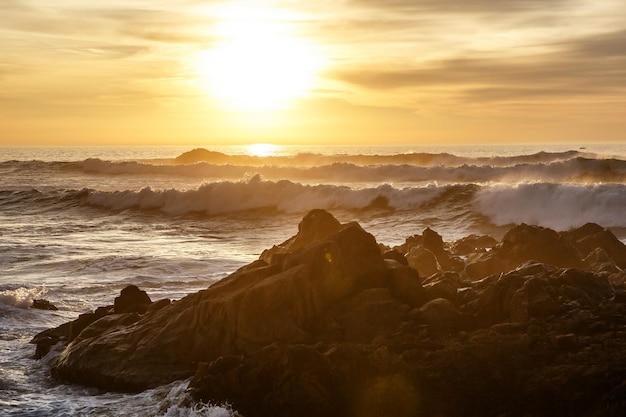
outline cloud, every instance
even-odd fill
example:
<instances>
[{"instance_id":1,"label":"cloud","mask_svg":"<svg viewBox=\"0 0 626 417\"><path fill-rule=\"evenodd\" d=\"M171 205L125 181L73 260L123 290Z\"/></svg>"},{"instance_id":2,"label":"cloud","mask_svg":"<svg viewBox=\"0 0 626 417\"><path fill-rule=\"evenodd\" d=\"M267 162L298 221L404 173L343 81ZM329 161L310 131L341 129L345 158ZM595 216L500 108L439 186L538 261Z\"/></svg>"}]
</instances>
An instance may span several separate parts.
<instances>
[{"instance_id":1,"label":"cloud","mask_svg":"<svg viewBox=\"0 0 626 417\"><path fill-rule=\"evenodd\" d=\"M508 1L496 0L466 0L462 1L452 0L351 0L350 3L357 6L362 6L382 9L399 12L457 13L505 13L519 11L532 11L536 10L545 11L548 9L545 1L539 0L512 0ZM576 3L572 0L550 0L549 10L554 11L555 7L563 6Z\"/></svg>"},{"instance_id":2,"label":"cloud","mask_svg":"<svg viewBox=\"0 0 626 417\"><path fill-rule=\"evenodd\" d=\"M545 53L519 57L484 56L448 59L420 66L377 69L339 70L328 74L333 79L374 90L391 91L445 87L456 91L457 95L481 101L592 95L615 92L626 93L626 46L624 42L626 31L619 31L575 39L555 44L561 48Z\"/></svg>"}]
</instances>

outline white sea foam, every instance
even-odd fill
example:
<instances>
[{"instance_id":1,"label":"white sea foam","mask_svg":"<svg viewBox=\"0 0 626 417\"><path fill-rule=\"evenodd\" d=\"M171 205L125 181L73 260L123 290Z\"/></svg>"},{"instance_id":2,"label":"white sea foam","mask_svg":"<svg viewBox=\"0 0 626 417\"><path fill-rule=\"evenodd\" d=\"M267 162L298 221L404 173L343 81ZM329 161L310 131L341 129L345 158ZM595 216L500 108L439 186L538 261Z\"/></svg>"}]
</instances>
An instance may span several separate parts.
<instances>
[{"instance_id":1,"label":"white sea foam","mask_svg":"<svg viewBox=\"0 0 626 417\"><path fill-rule=\"evenodd\" d=\"M328 209L345 209L350 210L363 209L384 200L391 209L406 210L415 209L446 191L448 187L438 187L434 185L419 187L395 188L387 183L373 188L358 189L337 185L307 185L286 180L278 181L263 181L258 175L249 180L236 182L223 181L206 184L195 190L181 191L175 189L165 190L153 190L147 187L139 191L101 192L90 192L86 201L92 205L117 210L135 209L146 210L157 210L173 215L192 213L202 213L211 215L269 208L288 213L296 213L305 212L313 207Z\"/></svg>"},{"instance_id":2,"label":"white sea foam","mask_svg":"<svg viewBox=\"0 0 626 417\"><path fill-rule=\"evenodd\" d=\"M0 304L2 304L14 307L25 309L29 308L33 304L33 300L44 296L47 291L45 288L29 287L20 286L16 288L6 289L0 290Z\"/></svg>"},{"instance_id":3,"label":"white sea foam","mask_svg":"<svg viewBox=\"0 0 626 417\"><path fill-rule=\"evenodd\" d=\"M552 228L558 230L564 230L590 222L594 222L607 227L626 227L626 185L618 184L599 184L595 185L530 183L513 186L496 186L483 188L476 196L478 211L487 216L497 225L504 225L518 223L534 224Z\"/></svg>"}]
</instances>

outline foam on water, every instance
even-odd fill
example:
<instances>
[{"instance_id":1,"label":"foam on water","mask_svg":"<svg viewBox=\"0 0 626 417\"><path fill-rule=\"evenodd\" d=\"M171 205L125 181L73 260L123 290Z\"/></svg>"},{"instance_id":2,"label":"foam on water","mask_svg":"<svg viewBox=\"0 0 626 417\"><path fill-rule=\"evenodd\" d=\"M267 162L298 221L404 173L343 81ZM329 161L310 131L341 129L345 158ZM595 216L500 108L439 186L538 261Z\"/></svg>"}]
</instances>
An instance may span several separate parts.
<instances>
[{"instance_id":1,"label":"foam on water","mask_svg":"<svg viewBox=\"0 0 626 417\"><path fill-rule=\"evenodd\" d=\"M592 185L568 184L532 183L513 186L495 186L482 189L476 196L479 210L497 225L503 225L521 223L534 224L552 228L558 230L565 230L583 225L589 222L594 222L607 227L626 228L626 184L596 184Z\"/></svg>"},{"instance_id":2,"label":"foam on water","mask_svg":"<svg viewBox=\"0 0 626 417\"><path fill-rule=\"evenodd\" d=\"M5 285L0 286L0 304L25 309L30 307L35 299L42 298L47 293L47 289L45 288L26 287L20 286L16 288L7 288L1 289L3 287L8 287Z\"/></svg>"}]
</instances>

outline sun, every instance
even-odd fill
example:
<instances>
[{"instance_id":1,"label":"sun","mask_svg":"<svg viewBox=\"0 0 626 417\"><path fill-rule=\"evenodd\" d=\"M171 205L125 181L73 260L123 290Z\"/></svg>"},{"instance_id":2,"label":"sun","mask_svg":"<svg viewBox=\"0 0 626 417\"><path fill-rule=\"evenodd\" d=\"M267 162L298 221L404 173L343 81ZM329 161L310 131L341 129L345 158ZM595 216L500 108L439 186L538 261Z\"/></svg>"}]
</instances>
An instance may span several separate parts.
<instances>
[{"instance_id":1,"label":"sun","mask_svg":"<svg viewBox=\"0 0 626 417\"><path fill-rule=\"evenodd\" d=\"M201 52L197 60L198 72L210 95L218 99L221 104L237 110L266 110L287 107L295 99L306 96L312 87L321 66L320 54L316 51L312 44L294 34L293 24L275 11L268 9L252 9L248 6L233 6L222 11L218 22L214 27L214 36L218 39L212 48Z\"/></svg>"}]
</instances>

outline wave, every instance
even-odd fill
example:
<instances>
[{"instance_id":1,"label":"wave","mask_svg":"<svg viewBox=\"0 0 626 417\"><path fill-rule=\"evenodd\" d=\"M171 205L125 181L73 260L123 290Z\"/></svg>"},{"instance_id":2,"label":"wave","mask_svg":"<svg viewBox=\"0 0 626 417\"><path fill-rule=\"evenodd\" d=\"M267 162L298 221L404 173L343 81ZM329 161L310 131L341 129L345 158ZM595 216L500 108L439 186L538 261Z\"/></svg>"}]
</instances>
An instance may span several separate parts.
<instances>
[{"instance_id":1,"label":"wave","mask_svg":"<svg viewBox=\"0 0 626 417\"><path fill-rule=\"evenodd\" d=\"M28 309L32 305L34 300L43 296L48 292L45 288L41 288L18 286L8 286L1 290L0 291L0 304L23 309Z\"/></svg>"},{"instance_id":2,"label":"wave","mask_svg":"<svg viewBox=\"0 0 626 417\"><path fill-rule=\"evenodd\" d=\"M347 183L362 182L426 182L430 181L479 183L496 182L540 181L549 182L609 182L626 183L626 161L617 159L592 159L579 156L575 158L536 163L524 163L509 165L467 163L452 166L448 165L422 166L405 163L399 164L387 164L361 165L345 161L324 165L305 167L290 165L264 165L260 166L227 164L219 165L203 162L190 165L159 165L134 162L113 162L96 159L88 159L79 163L65 164L59 167L65 171L75 169L85 174L114 176L181 177L201 179L238 179L255 174L259 174L268 179L288 179L297 181Z\"/></svg>"},{"instance_id":3,"label":"wave","mask_svg":"<svg viewBox=\"0 0 626 417\"><path fill-rule=\"evenodd\" d=\"M173 162L177 164L192 164L203 162L222 165L226 164L260 166L265 165L272 165L283 166L287 165L306 166L311 166L331 165L335 163L348 163L356 165L399 165L406 164L420 166L457 166L465 164L472 164L498 166L505 166L530 163L547 163L583 157L594 158L594 154L572 150L561 152L547 152L543 151L531 154L511 156L467 157L459 156L448 153L435 153L415 152L386 155L343 154L327 155L315 153L301 153L291 156L268 156L230 155L201 148L198 148L178 156Z\"/></svg>"},{"instance_id":4,"label":"wave","mask_svg":"<svg viewBox=\"0 0 626 417\"><path fill-rule=\"evenodd\" d=\"M460 157L449 154L339 155L300 154L288 157L256 157L218 154L222 157L187 164L165 163L161 164L133 161L117 162L95 159L73 162L9 161L0 163L0 171L15 175L39 172L43 175L53 175L60 172L67 175L84 174L95 176L156 178L240 179L257 173L268 179L287 179L295 181L316 183L323 182L339 183L374 182L423 182L436 181L452 183L464 182L471 183L536 181L551 182L609 182L626 183L626 161L614 158L606 159L575 151L555 153L541 152L529 155L503 157L499 156L475 158Z\"/></svg>"},{"instance_id":5,"label":"wave","mask_svg":"<svg viewBox=\"0 0 626 417\"><path fill-rule=\"evenodd\" d=\"M314 207L329 209L345 209L350 210L372 208L386 208L400 210L409 210L421 206L444 192L448 188L435 185L417 188L395 188L389 184L385 184L371 188L358 189L340 185L308 185L287 180L273 181L264 181L258 174L248 180L235 182L227 181L208 183L194 190L181 191L176 189L164 190L153 190L148 187L138 191L102 192L89 190L85 200L88 204L115 210L137 209L144 210L158 210L171 215L198 213L213 215L252 210L271 209L287 213L296 213L305 212ZM450 187L469 187L451 185Z\"/></svg>"},{"instance_id":6,"label":"wave","mask_svg":"<svg viewBox=\"0 0 626 417\"><path fill-rule=\"evenodd\" d=\"M421 211L430 210L452 216L471 211L495 225L522 223L536 224L562 230L589 222L595 222L606 227L626 227L624 212L626 205L626 184L611 183L597 184L528 182L513 184L484 184L468 183L440 184L433 182L418 186L399 187L386 183L376 186L359 188L338 184L325 184L311 185L287 180L269 181L257 175L245 180L210 182L191 190L157 190L147 187L139 190L101 191L90 189L58 191L45 193L35 190L15 192L0 192L0 207L13 204L18 207L35 206L42 210L67 210L68 206L74 208L87 207L116 211L160 212L170 216L198 214L211 216L258 210L265 210L293 214L304 213L313 208L354 211L371 210L394 212Z\"/></svg>"},{"instance_id":7,"label":"wave","mask_svg":"<svg viewBox=\"0 0 626 417\"><path fill-rule=\"evenodd\" d=\"M500 185L481 189L476 195L476 206L478 211L489 218L495 225L504 225L522 223L534 224L552 228L556 230L566 230L590 222L594 222L606 227L625 228L626 224L625 208L626 204L626 185L620 184L604 184L590 185L535 183L533 184L520 184L513 187Z\"/></svg>"}]
</instances>

